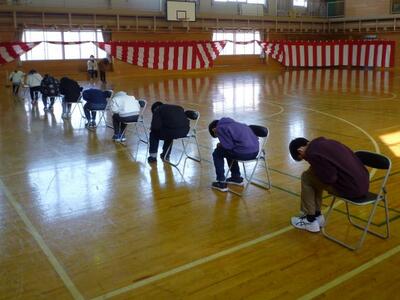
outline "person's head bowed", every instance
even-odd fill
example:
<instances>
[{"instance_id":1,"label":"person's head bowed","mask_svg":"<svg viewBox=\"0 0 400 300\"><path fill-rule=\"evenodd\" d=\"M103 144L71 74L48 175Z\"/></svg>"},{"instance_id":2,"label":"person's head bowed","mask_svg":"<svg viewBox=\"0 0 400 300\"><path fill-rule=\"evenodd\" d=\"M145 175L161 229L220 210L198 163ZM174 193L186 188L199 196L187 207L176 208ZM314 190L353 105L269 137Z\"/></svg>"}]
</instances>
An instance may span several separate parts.
<instances>
[{"instance_id":1,"label":"person's head bowed","mask_svg":"<svg viewBox=\"0 0 400 300\"><path fill-rule=\"evenodd\" d=\"M219 120L213 120L209 125L208 129L210 134L213 138L216 138L217 137L217 133L216 128L218 124Z\"/></svg>"},{"instance_id":2,"label":"person's head bowed","mask_svg":"<svg viewBox=\"0 0 400 300\"><path fill-rule=\"evenodd\" d=\"M164 104L160 101L158 101L154 103L151 108L152 113L154 113L159 107L163 105Z\"/></svg>"},{"instance_id":3,"label":"person's head bowed","mask_svg":"<svg viewBox=\"0 0 400 300\"><path fill-rule=\"evenodd\" d=\"M303 137L299 137L297 138L292 140L289 145L289 151L292 158L296 161L300 161L303 159L304 159L305 150L309 142L310 141Z\"/></svg>"}]
</instances>

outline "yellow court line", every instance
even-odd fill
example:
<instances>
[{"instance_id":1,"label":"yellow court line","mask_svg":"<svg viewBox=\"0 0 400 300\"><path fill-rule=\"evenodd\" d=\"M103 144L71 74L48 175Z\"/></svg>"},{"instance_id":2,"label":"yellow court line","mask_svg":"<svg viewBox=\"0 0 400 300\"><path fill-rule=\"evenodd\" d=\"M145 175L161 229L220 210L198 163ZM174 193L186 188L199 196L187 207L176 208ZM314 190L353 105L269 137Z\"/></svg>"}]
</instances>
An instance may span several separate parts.
<instances>
[{"instance_id":1,"label":"yellow court line","mask_svg":"<svg viewBox=\"0 0 400 300\"><path fill-rule=\"evenodd\" d=\"M354 277L368 269L393 256L394 255L400 253L400 244L390 250L374 258L353 270L338 277L324 285L305 295L297 299L300 300L305 300L312 299L339 285L348 280Z\"/></svg>"},{"instance_id":2,"label":"yellow court line","mask_svg":"<svg viewBox=\"0 0 400 300\"><path fill-rule=\"evenodd\" d=\"M78 300L83 300L83 297L70 278L60 263L47 245L42 237L27 216L21 206L14 197L0 178L0 189L3 190L7 200L15 210L27 228L29 232L33 237L42 251L43 251L50 263L53 267L74 299Z\"/></svg>"}]
</instances>

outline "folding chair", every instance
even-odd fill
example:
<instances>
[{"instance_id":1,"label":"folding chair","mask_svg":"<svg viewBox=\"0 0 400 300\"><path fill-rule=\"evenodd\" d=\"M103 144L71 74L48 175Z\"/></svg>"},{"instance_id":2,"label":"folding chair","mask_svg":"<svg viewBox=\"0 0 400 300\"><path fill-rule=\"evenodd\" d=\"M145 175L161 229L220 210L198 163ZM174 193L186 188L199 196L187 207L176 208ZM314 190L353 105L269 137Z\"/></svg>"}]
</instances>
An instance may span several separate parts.
<instances>
[{"instance_id":1,"label":"folding chair","mask_svg":"<svg viewBox=\"0 0 400 300\"><path fill-rule=\"evenodd\" d=\"M138 120L134 122L124 122L126 123L123 123L127 125L122 133L122 136L125 136L128 130L129 124L133 124L135 126L135 130L138 137L140 141L146 144L148 144L149 139L148 138L147 130L144 123L144 113L146 109L147 105L147 101L143 99L137 101L139 101L140 108L141 108L139 113ZM145 136L145 139L142 138L139 131L138 124L142 128ZM119 142L122 143L123 145L123 142Z\"/></svg>"},{"instance_id":2,"label":"folding chair","mask_svg":"<svg viewBox=\"0 0 400 300\"><path fill-rule=\"evenodd\" d=\"M333 195L333 198L325 218L325 227L322 227L322 234L327 238L351 250L356 250L362 247L367 233L374 235L383 239L387 239L390 235L389 224L389 217L388 202L386 196L387 192L386 185L391 168L391 160L387 157L381 154L367 151L356 151L355 154L365 166L382 170L386 170L385 175L381 181L381 186L377 194L369 191L365 197L354 199L345 198ZM351 244L346 243L338 239L327 233L326 228L330 215L333 210L336 199L344 201L346 205L347 217L351 225L362 230L361 236L357 243ZM354 222L349 211L349 204L360 206L372 205L372 208L365 226L360 225ZM385 221L386 229L384 234L369 229L369 228L374 217L378 205L381 201L383 202L385 211Z\"/></svg>"},{"instance_id":3,"label":"folding chair","mask_svg":"<svg viewBox=\"0 0 400 300\"><path fill-rule=\"evenodd\" d=\"M110 101L108 101L112 98L113 94L113 92L112 90L108 90L104 92L106 92L108 93L107 98L107 103L105 108L103 109L90 109L91 112L95 112L99 114L99 120L95 127L99 127L97 126L100 125L103 119L105 125L112 128L112 126L108 125L106 119L106 114L108 110L109 112Z\"/></svg>"},{"instance_id":4,"label":"folding chair","mask_svg":"<svg viewBox=\"0 0 400 300\"><path fill-rule=\"evenodd\" d=\"M251 183L262 188L269 190L271 187L270 174L266 156L266 152L265 148L266 144L269 134L268 128L262 126L254 125L249 125L249 126L257 137L260 139L259 144L259 150L256 158L248 160L233 160L226 173L225 176L227 178L232 166L233 162L236 161L240 164L242 164L243 169L244 173L244 179L247 181L241 193L235 191L230 189L228 191L237 195L242 196L245 194L250 184ZM264 166L266 173L266 177L267 181L263 182L262 180L253 178L258 165L261 160L264 162ZM255 163L250 175L248 176L246 168L246 163L250 162L254 162Z\"/></svg>"},{"instance_id":5,"label":"folding chair","mask_svg":"<svg viewBox=\"0 0 400 300\"><path fill-rule=\"evenodd\" d=\"M190 128L188 133L186 137L180 138L177 140L181 140L183 149L180 156L179 160L175 163L172 162L168 160L165 160L166 162L175 167L177 167L180 163L181 162L183 157L186 156L186 159L190 159L197 162L201 163L201 157L197 136L197 126L200 116L200 112L192 110L186 110L185 113L187 117L190 121ZM188 153L188 148L187 150L188 145L192 142L193 139L194 141L197 149L198 155L198 157L192 156ZM170 153L172 145L172 143L167 150L166 153Z\"/></svg>"},{"instance_id":6,"label":"folding chair","mask_svg":"<svg viewBox=\"0 0 400 300\"><path fill-rule=\"evenodd\" d=\"M78 111L79 111L82 118L86 118L85 117L83 110L82 99L82 93L77 100L76 102L66 102L66 105L71 105L71 109L70 113L72 117L72 115L77 107L78 107ZM61 102L63 102L63 97L65 96L62 96L62 98Z\"/></svg>"}]
</instances>

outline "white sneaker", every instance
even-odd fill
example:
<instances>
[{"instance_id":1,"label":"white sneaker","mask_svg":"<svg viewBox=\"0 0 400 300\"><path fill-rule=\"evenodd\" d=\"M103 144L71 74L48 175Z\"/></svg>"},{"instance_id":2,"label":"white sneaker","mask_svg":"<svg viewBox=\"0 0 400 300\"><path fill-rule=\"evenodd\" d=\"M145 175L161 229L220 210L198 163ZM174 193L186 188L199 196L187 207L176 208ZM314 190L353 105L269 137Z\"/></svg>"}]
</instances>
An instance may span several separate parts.
<instances>
[{"instance_id":1,"label":"white sneaker","mask_svg":"<svg viewBox=\"0 0 400 300\"><path fill-rule=\"evenodd\" d=\"M291 219L291 223L294 227L312 232L318 232L320 231L320 227L317 220L312 221L314 222L309 222L306 217L307 216L303 216L301 217L292 217Z\"/></svg>"},{"instance_id":2,"label":"white sneaker","mask_svg":"<svg viewBox=\"0 0 400 300\"><path fill-rule=\"evenodd\" d=\"M325 225L325 219L323 214L319 215L317 218L316 216L316 221L317 221L320 227L324 227Z\"/></svg>"}]
</instances>

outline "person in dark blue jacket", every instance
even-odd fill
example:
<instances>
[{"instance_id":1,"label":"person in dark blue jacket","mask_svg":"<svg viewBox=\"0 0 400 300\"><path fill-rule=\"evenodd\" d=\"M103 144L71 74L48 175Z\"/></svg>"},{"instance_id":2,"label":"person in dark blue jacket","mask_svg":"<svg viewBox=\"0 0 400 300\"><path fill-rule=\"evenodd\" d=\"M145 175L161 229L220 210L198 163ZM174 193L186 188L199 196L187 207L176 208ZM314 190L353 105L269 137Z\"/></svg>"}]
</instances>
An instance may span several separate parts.
<instances>
[{"instance_id":1,"label":"person in dark blue jacket","mask_svg":"<svg viewBox=\"0 0 400 300\"><path fill-rule=\"evenodd\" d=\"M87 102L84 106L84 111L86 118L89 121L84 125L91 128L97 127L95 122L96 116L96 110L105 110L107 104L107 100L111 95L111 91L104 91L97 89L89 89L82 92L83 99Z\"/></svg>"},{"instance_id":2,"label":"person in dark blue jacket","mask_svg":"<svg viewBox=\"0 0 400 300\"><path fill-rule=\"evenodd\" d=\"M243 179L241 176L239 166L236 160L248 160L253 159L257 156L259 149L259 144L258 137L253 132L250 127L245 124L237 122L230 118L222 118L219 120L215 120L209 124L209 132L212 137L219 139L219 142L213 153L213 159L216 172L217 181L212 183L212 188L219 190L224 192L228 190L227 184L243 185ZM225 179L224 162L224 158L226 159L229 166L232 165L231 170L231 177Z\"/></svg>"}]
</instances>

